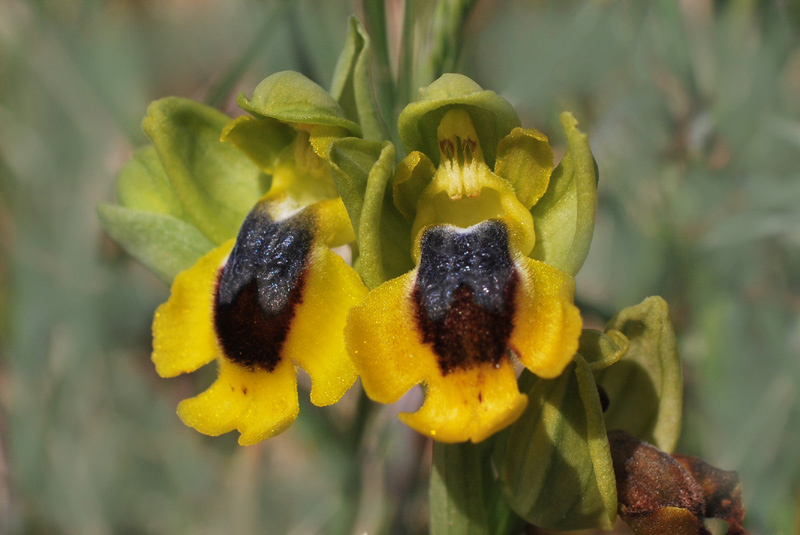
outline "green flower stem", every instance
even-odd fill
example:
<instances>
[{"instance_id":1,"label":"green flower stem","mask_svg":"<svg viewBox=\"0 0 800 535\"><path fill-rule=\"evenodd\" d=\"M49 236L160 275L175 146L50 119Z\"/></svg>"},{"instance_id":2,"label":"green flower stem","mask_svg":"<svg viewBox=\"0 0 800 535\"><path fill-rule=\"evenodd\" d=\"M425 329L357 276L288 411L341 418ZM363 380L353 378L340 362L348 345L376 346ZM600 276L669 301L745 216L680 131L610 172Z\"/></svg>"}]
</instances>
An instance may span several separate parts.
<instances>
[{"instance_id":1,"label":"green flower stem","mask_svg":"<svg viewBox=\"0 0 800 535\"><path fill-rule=\"evenodd\" d=\"M413 67L414 62L415 42L414 28L415 24L415 0L406 0L405 5L401 49L398 70L397 87L398 85L398 95L397 102L400 107L404 106L410 101L413 96L413 91L415 84L415 73Z\"/></svg>"},{"instance_id":2,"label":"green flower stem","mask_svg":"<svg viewBox=\"0 0 800 535\"><path fill-rule=\"evenodd\" d=\"M481 535L489 532L489 519L486 508L485 486L487 475L488 460L481 446L469 442L463 443L447 444L434 441L430 486L430 534L435 535Z\"/></svg>"},{"instance_id":3,"label":"green flower stem","mask_svg":"<svg viewBox=\"0 0 800 535\"><path fill-rule=\"evenodd\" d=\"M228 98L235 86L239 81L248 67L258 55L262 53L275 33L274 29L283 22L283 16L292 3L283 0L270 10L263 23L250 44L239 59L210 91L205 100L206 104L217 108Z\"/></svg>"},{"instance_id":4,"label":"green flower stem","mask_svg":"<svg viewBox=\"0 0 800 535\"><path fill-rule=\"evenodd\" d=\"M509 506L498 490L495 497L495 500L490 509L490 523L489 527L491 535L510 535L522 532L526 522L517 515Z\"/></svg>"},{"instance_id":5,"label":"green flower stem","mask_svg":"<svg viewBox=\"0 0 800 535\"><path fill-rule=\"evenodd\" d=\"M466 443L446 444L434 441L430 491L430 532L434 535L468 535L472 534L507 535L518 533L526 523L509 506L494 476L490 460L496 440L496 436L478 444Z\"/></svg>"},{"instance_id":6,"label":"green flower stem","mask_svg":"<svg viewBox=\"0 0 800 535\"><path fill-rule=\"evenodd\" d=\"M375 95L381 115L390 132L396 132L395 105L395 90L391 70L384 4L384 0L364 0L364 8L365 25L370 36L375 56L375 68L373 72L373 78L375 85Z\"/></svg>"},{"instance_id":7,"label":"green flower stem","mask_svg":"<svg viewBox=\"0 0 800 535\"><path fill-rule=\"evenodd\" d=\"M464 40L464 27L469 16L476 4L476 0L442 0L436 4L434 13L429 24L430 40L430 52L426 58L419 58L417 77L417 82L421 85L427 85L446 72L455 72Z\"/></svg>"},{"instance_id":8,"label":"green flower stem","mask_svg":"<svg viewBox=\"0 0 800 535\"><path fill-rule=\"evenodd\" d=\"M376 533L385 533L389 534L397 532L405 523L411 512L416 496L414 491L425 484L426 474L420 467L406 471L404 478L398 483L393 481L391 488L386 490L392 495L398 497L386 503L386 510L380 526ZM430 439L421 435L417 435L408 457L412 459L422 459ZM384 486L388 482L384 481Z\"/></svg>"},{"instance_id":9,"label":"green flower stem","mask_svg":"<svg viewBox=\"0 0 800 535\"><path fill-rule=\"evenodd\" d=\"M351 535L354 531L361 501L362 487L361 457L359 453L362 447L366 429L370 416L374 409L374 405L365 394L364 390L360 389L359 396L354 417L349 433L345 438L345 448L349 454L345 457L346 463L341 492L343 500L337 515L334 519L329 532L333 535Z\"/></svg>"}]
</instances>

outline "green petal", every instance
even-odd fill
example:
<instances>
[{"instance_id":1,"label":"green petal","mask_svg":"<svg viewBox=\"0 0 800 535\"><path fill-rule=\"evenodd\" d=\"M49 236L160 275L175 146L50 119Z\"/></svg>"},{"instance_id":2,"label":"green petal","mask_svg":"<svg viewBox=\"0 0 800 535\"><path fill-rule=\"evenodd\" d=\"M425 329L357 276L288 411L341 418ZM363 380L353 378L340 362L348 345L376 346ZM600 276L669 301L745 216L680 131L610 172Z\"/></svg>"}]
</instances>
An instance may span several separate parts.
<instances>
[{"instance_id":1,"label":"green petal","mask_svg":"<svg viewBox=\"0 0 800 535\"><path fill-rule=\"evenodd\" d=\"M117 177L117 201L123 206L135 210L173 215L179 218L183 216L183 211L180 201L170 185L169 180L154 147L146 146L136 150L129 161L120 170Z\"/></svg>"},{"instance_id":2,"label":"green petal","mask_svg":"<svg viewBox=\"0 0 800 535\"><path fill-rule=\"evenodd\" d=\"M581 333L578 352L585 358L589 367L592 371L598 371L612 365L623 357L629 348L629 341L621 332L614 330L610 330L603 332L591 329L584 329Z\"/></svg>"},{"instance_id":3,"label":"green petal","mask_svg":"<svg viewBox=\"0 0 800 535\"><path fill-rule=\"evenodd\" d=\"M509 181L514 187L518 199L529 210L546 192L551 174L553 170L553 153L547 137L538 131L531 129L515 128L510 134L500 141L495 168L495 173Z\"/></svg>"},{"instance_id":4,"label":"green petal","mask_svg":"<svg viewBox=\"0 0 800 535\"><path fill-rule=\"evenodd\" d=\"M372 92L370 66L371 58L371 45L369 35L360 20L352 15L349 20L347 40L338 60L331 86L331 95L340 105L348 117L360 124L365 139L377 141L387 138L373 98Z\"/></svg>"},{"instance_id":5,"label":"green petal","mask_svg":"<svg viewBox=\"0 0 800 535\"><path fill-rule=\"evenodd\" d=\"M413 151L398 164L394 175L393 186L393 194L394 202L399 211L411 222L415 219L419 199L427 186L431 182L436 170L430 159L424 154L418 151Z\"/></svg>"},{"instance_id":6,"label":"green petal","mask_svg":"<svg viewBox=\"0 0 800 535\"><path fill-rule=\"evenodd\" d=\"M165 282L169 284L178 273L193 266L199 258L215 247L196 227L171 215L138 211L115 205L101 204L96 207L101 224L111 238Z\"/></svg>"},{"instance_id":7,"label":"green petal","mask_svg":"<svg viewBox=\"0 0 800 535\"><path fill-rule=\"evenodd\" d=\"M439 162L439 153L437 129L444 114L455 106L463 107L469 113L476 130L487 163L490 167L494 166L498 143L516 127L520 126L519 118L510 103L492 91L484 90L476 83L463 75L448 73L439 78L421 92L420 99L406 106L399 116L398 128L402 142L407 153L418 150L429 156L436 166Z\"/></svg>"},{"instance_id":8,"label":"green petal","mask_svg":"<svg viewBox=\"0 0 800 535\"><path fill-rule=\"evenodd\" d=\"M561 114L561 124L567 139L568 149L562 160L551 176L547 192L533 207L532 211L536 235L536 243L531 257L544 261L574 275L579 271L588 253L592 238L596 212L597 194L596 190L597 176L593 158L590 151L586 135L577 129L577 120L569 113L565 112Z\"/></svg>"},{"instance_id":9,"label":"green petal","mask_svg":"<svg viewBox=\"0 0 800 535\"><path fill-rule=\"evenodd\" d=\"M528 408L519 420L510 428L500 469L500 477L505 486L506 497L512 509L529 522L546 529L565 530L597 527L610 530L616 517L616 491L613 467L600 400L592 373L581 355L576 355L574 362L557 379L545 380L524 371L520 383L521 391L526 392L529 398Z\"/></svg>"},{"instance_id":10,"label":"green petal","mask_svg":"<svg viewBox=\"0 0 800 535\"><path fill-rule=\"evenodd\" d=\"M320 86L301 74L293 71L284 71L267 76L254 90L252 99L248 99L241 93L237 98L237 102L241 108L257 117L270 117L291 125L311 125L340 127L357 136L361 133L360 127L346 117L344 112L337 102Z\"/></svg>"},{"instance_id":11,"label":"green petal","mask_svg":"<svg viewBox=\"0 0 800 535\"><path fill-rule=\"evenodd\" d=\"M659 449L669 452L674 450L680 433L681 423L683 386L681 369L674 330L668 314L668 306L661 297L649 297L638 305L623 309L609 323L606 328L618 330L630 340L630 346L627 353L621 360L598 373L597 382L605 389L610 401L605 417L609 429L622 429L645 441L656 445Z\"/></svg>"},{"instance_id":12,"label":"green petal","mask_svg":"<svg viewBox=\"0 0 800 535\"><path fill-rule=\"evenodd\" d=\"M248 212L265 191L266 177L245 155L229 144L220 141L220 134L230 119L216 110L191 100L171 97L153 102L148 109L148 113L143 122L143 129L153 143L172 187L180 200L187 219L213 242L220 243L235 235Z\"/></svg>"},{"instance_id":13,"label":"green petal","mask_svg":"<svg viewBox=\"0 0 800 535\"><path fill-rule=\"evenodd\" d=\"M391 188L387 186L391 178L394 161L394 146L388 142L381 143L351 138L343 138L333 142L328 154L332 175L352 222L359 251L358 270L368 288L374 288L386 280L400 275L413 268L410 256L410 223L405 220L393 204Z\"/></svg>"},{"instance_id":14,"label":"green petal","mask_svg":"<svg viewBox=\"0 0 800 535\"><path fill-rule=\"evenodd\" d=\"M257 166L267 173L272 174L278 158L294 138L295 134L290 127L275 119L265 117L259 119L249 116L241 116L229 123L222 131L221 140L231 143L250 158Z\"/></svg>"}]
</instances>

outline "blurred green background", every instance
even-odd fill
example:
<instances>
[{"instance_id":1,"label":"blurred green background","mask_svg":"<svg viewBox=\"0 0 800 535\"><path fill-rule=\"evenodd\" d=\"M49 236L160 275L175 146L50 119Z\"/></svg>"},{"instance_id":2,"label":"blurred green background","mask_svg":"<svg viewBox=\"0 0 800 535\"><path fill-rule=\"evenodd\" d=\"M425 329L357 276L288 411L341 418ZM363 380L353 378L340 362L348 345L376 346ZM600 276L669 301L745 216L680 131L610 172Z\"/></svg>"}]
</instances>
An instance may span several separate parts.
<instances>
[{"instance_id":1,"label":"blurred green background","mask_svg":"<svg viewBox=\"0 0 800 535\"><path fill-rule=\"evenodd\" d=\"M158 380L149 360L151 316L169 290L102 235L93 208L99 202L113 200L113 176L135 147L147 142L138 126L150 101L170 94L196 98L235 114L234 94L249 91L268 73L292 68L327 86L345 35L347 14L360 10L359 4L340 1L257 2L253 0L0 0L0 533L102 534L107 533L323 533L343 502L341 453L317 438L318 413L304 406L298 424L277 439L243 450L231 436L210 439L182 426L174 414L176 403L210 383L210 376ZM800 1L555 1L479 1L466 23L458 69L512 101L527 125L545 131L557 147L563 144L557 119L560 110L571 109L588 133L600 169L599 216L590 258L578 278L578 298L591 324L654 293L667 298L678 331L686 383L684 431L680 450L742 474L750 530L756 534L800 534L800 138ZM398 409L390 406L372 423L362 475L366 491L357 532L425 533L426 527L426 444L392 419ZM403 2L388 2L389 26L395 36ZM353 407L350 393L328 424Z\"/></svg>"}]
</instances>

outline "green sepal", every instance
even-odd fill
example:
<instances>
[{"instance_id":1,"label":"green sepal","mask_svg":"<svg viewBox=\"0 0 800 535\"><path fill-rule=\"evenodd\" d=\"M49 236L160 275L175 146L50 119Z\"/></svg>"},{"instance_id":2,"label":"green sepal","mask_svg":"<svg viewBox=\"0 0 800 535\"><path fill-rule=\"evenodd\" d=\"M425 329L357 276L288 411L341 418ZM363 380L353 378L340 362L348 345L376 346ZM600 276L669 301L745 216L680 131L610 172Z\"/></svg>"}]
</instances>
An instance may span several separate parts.
<instances>
[{"instance_id":1,"label":"green sepal","mask_svg":"<svg viewBox=\"0 0 800 535\"><path fill-rule=\"evenodd\" d=\"M394 206L392 192L389 184L392 174L395 153L394 146L389 142L382 143L354 138L343 138L332 141L328 154L332 176L350 217L355 233L359 255L357 268L367 288L373 288L385 281L409 271L413 266L410 255L410 225Z\"/></svg>"},{"instance_id":2,"label":"green sepal","mask_svg":"<svg viewBox=\"0 0 800 535\"><path fill-rule=\"evenodd\" d=\"M348 23L348 33L345 45L340 55L336 66L330 91L331 95L339 104L349 118L359 123L361 127L363 138L368 140L379 141L388 137L376 107L372 93L370 68L371 60L371 44L369 36L361 21L356 16L350 16Z\"/></svg>"},{"instance_id":3,"label":"green sepal","mask_svg":"<svg viewBox=\"0 0 800 535\"><path fill-rule=\"evenodd\" d=\"M567 151L560 163L551 176L547 192L532 208L536 238L536 243L531 256L535 259L544 261L572 275L579 271L588 254L594 229L597 199L597 173L586 135L577 129L577 120L568 112L563 112L560 117L562 127L567 140Z\"/></svg>"},{"instance_id":4,"label":"green sepal","mask_svg":"<svg viewBox=\"0 0 800 535\"><path fill-rule=\"evenodd\" d=\"M250 100L242 92L238 95L237 102L240 107L257 118L269 117L291 125L302 125L336 127L343 128L352 135L360 136L361 132L359 125L348 119L339 104L320 86L298 72L284 71L269 76L257 85Z\"/></svg>"},{"instance_id":5,"label":"green sepal","mask_svg":"<svg viewBox=\"0 0 800 535\"><path fill-rule=\"evenodd\" d=\"M476 130L486 162L490 167L494 167L498 143L516 127L520 126L520 121L512 105L493 91L484 90L470 78L459 74L447 73L422 90L419 100L406 106L401 113L398 120L398 128L401 140L407 153L418 150L429 156L435 165L439 165L439 151L437 130L443 116L448 110L460 106L468 112Z\"/></svg>"},{"instance_id":6,"label":"green sepal","mask_svg":"<svg viewBox=\"0 0 800 535\"><path fill-rule=\"evenodd\" d=\"M169 214L147 212L129 209L121 206L109 204L99 204L96 209L102 226L112 239L130 254L158 276L165 283L170 284L178 273L193 266L199 258L214 248L215 244L208 240L203 233L190 224Z\"/></svg>"},{"instance_id":7,"label":"green sepal","mask_svg":"<svg viewBox=\"0 0 800 535\"><path fill-rule=\"evenodd\" d=\"M607 393L610 402L605 415L608 429L623 429L641 440L648 442L669 453L675 450L681 428L683 385L681 368L674 329L669 317L667 304L660 296L646 298L642 303L621 310L606 326L606 332L617 329L629 339L630 346L625 356L617 362L597 374L597 381Z\"/></svg>"},{"instance_id":8,"label":"green sepal","mask_svg":"<svg viewBox=\"0 0 800 535\"><path fill-rule=\"evenodd\" d=\"M266 117L256 119L251 116L240 116L226 125L221 134L220 139L225 142L229 142L245 154L262 170L268 174L272 174L279 158L284 152L296 135L289 126L275 119Z\"/></svg>"},{"instance_id":9,"label":"green sepal","mask_svg":"<svg viewBox=\"0 0 800 535\"><path fill-rule=\"evenodd\" d=\"M146 146L135 150L129 161L122 167L117 176L117 200L120 205L135 210L173 215L179 218L183 216L183 211L180 201L170 185L169 180L154 147Z\"/></svg>"},{"instance_id":10,"label":"green sepal","mask_svg":"<svg viewBox=\"0 0 800 535\"><path fill-rule=\"evenodd\" d=\"M213 242L218 244L236 235L243 220L266 189L267 178L246 156L231 145L220 141L220 134L230 119L219 111L188 99L170 97L152 103L141 126L154 145L172 188L181 202L187 221L195 226Z\"/></svg>"},{"instance_id":11,"label":"green sepal","mask_svg":"<svg viewBox=\"0 0 800 535\"><path fill-rule=\"evenodd\" d=\"M393 181L393 197L395 205L408 221L414 221L416 215L419 198L434 176L436 170L431 160L423 152L415 151L407 155L403 160L399 162L396 168Z\"/></svg>"},{"instance_id":12,"label":"green sepal","mask_svg":"<svg viewBox=\"0 0 800 535\"><path fill-rule=\"evenodd\" d=\"M528 407L519 420L510 427L499 464L499 471L509 505L516 513L529 522L544 529L565 530L591 528L612 529L616 516L617 504L615 478L601 404L593 374L579 353L558 379L544 380L524 370L520 380L520 390L529 396Z\"/></svg>"},{"instance_id":13,"label":"green sepal","mask_svg":"<svg viewBox=\"0 0 800 535\"><path fill-rule=\"evenodd\" d=\"M514 188L517 197L528 210L542 197L547 190L554 163L553 151L546 136L534 129L515 128L510 134L501 140L498 146L495 173L509 181Z\"/></svg>"},{"instance_id":14,"label":"green sepal","mask_svg":"<svg viewBox=\"0 0 800 535\"><path fill-rule=\"evenodd\" d=\"M626 336L620 332L612 329L605 332L589 329L584 329L581 334L579 341L579 347L578 351L585 359L590 370L596 372L607 367L612 365L621 359L627 353L629 346L629 342Z\"/></svg>"},{"instance_id":15,"label":"green sepal","mask_svg":"<svg viewBox=\"0 0 800 535\"><path fill-rule=\"evenodd\" d=\"M430 534L435 535L485 535L490 532L489 525L490 513L487 509L488 497L485 490L491 481L487 454L481 444L463 443L447 444L434 441L429 500L430 512Z\"/></svg>"}]
</instances>

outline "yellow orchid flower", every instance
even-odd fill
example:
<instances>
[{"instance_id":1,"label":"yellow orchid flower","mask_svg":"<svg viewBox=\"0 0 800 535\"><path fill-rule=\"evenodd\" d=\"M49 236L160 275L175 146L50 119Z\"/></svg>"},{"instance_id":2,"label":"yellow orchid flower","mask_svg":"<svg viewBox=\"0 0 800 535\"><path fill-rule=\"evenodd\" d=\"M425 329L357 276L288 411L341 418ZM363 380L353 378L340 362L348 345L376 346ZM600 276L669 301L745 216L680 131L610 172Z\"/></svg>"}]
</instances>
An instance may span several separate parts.
<instances>
[{"instance_id":1,"label":"yellow orchid flower","mask_svg":"<svg viewBox=\"0 0 800 535\"><path fill-rule=\"evenodd\" d=\"M358 132L358 125L347 120L334 100L315 84L296 73L280 73L267 78L256 89L252 102L240 96L240 104L252 114L232 121L221 133L223 141L230 141L272 177L271 187L245 218L235 239L225 241L175 278L169 300L158 308L153 324L154 348L152 359L160 376L168 377L190 372L216 359L220 373L215 383L200 395L179 403L178 414L186 424L209 436L239 430L239 444L251 445L280 433L296 419L299 408L295 365L302 367L312 379L311 402L319 406L334 404L354 383L357 373L345 350L343 331L348 310L365 296L366 290L357 273L329 248L352 242L355 235L324 158L330 138Z\"/></svg>"},{"instance_id":2,"label":"yellow orchid flower","mask_svg":"<svg viewBox=\"0 0 800 535\"><path fill-rule=\"evenodd\" d=\"M574 279L568 274L544 262L530 258L536 238L531 207L546 193L553 162L547 138L536 131L520 129L514 111L504 100L462 76L446 75L423 92L421 100L407 107L400 116L400 132L409 154L398 166L394 180L395 205L412 223L414 270L376 287L349 315L346 330L347 345L368 396L381 403L393 403L417 383L425 387L425 402L417 412L400 414L401 420L421 433L443 442L478 442L509 425L523 413L528 398L518 390L515 367L517 361L540 377L553 378L560 374L576 353L581 327L580 313L573 303Z\"/></svg>"}]
</instances>

